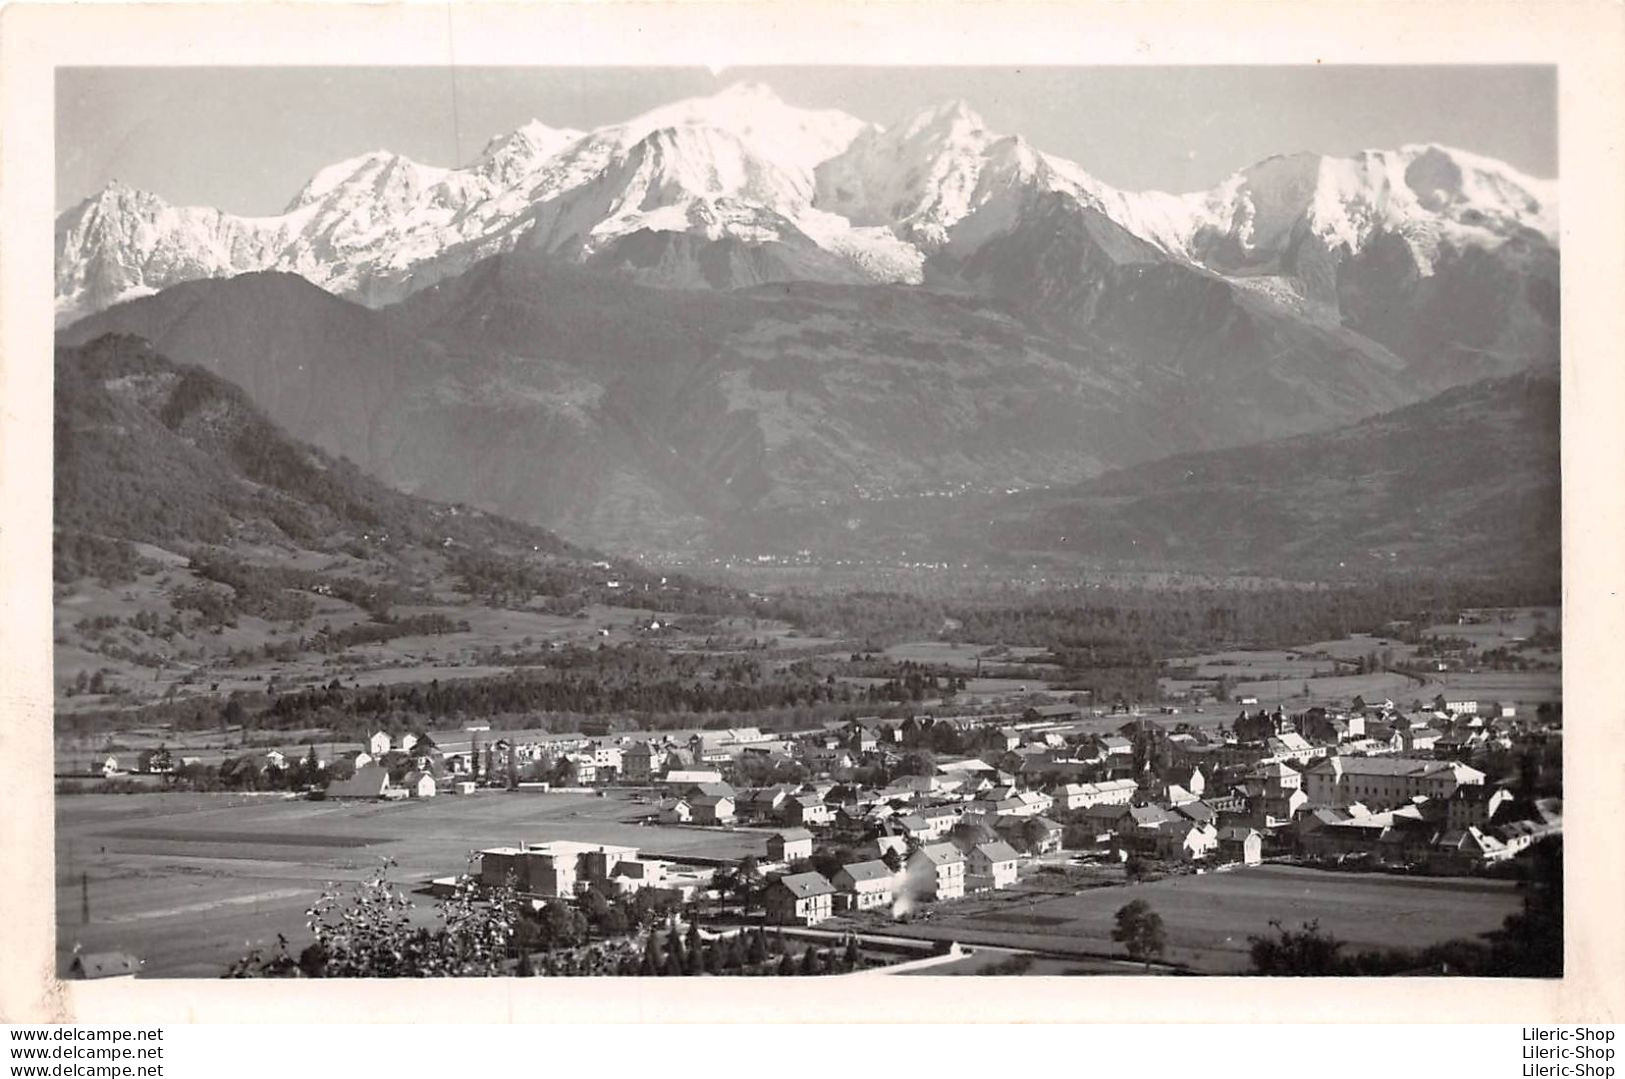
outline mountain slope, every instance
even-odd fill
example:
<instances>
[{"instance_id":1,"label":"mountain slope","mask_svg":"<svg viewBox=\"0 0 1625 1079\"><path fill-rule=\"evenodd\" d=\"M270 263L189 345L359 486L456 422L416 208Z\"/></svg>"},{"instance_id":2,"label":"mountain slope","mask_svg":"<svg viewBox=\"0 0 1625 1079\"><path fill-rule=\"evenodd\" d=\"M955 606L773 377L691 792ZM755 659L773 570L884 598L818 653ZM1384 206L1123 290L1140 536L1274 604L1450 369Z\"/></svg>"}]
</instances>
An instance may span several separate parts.
<instances>
[{"instance_id":1,"label":"mountain slope","mask_svg":"<svg viewBox=\"0 0 1625 1079\"><path fill-rule=\"evenodd\" d=\"M110 332L140 336L165 356L203 367L246 390L254 403L294 436L352 460L377 473L372 464L386 457L400 422L402 397L433 373L433 360L416 340L400 333L381 314L337 298L293 274L263 273L230 279L188 282L142 300L121 304L59 331L58 343L78 346Z\"/></svg>"},{"instance_id":2,"label":"mountain slope","mask_svg":"<svg viewBox=\"0 0 1625 1079\"><path fill-rule=\"evenodd\" d=\"M1185 454L1110 473L1078 486L1013 496L956 539L1017 554L1206 568L1297 570L1335 576L1341 570L1445 568L1552 573L1558 564L1561 538L1558 388L1555 379L1527 375L1480 382L1338 430L1210 453Z\"/></svg>"},{"instance_id":3,"label":"mountain slope","mask_svg":"<svg viewBox=\"0 0 1625 1079\"><path fill-rule=\"evenodd\" d=\"M200 368L173 364L140 338L108 334L77 348L59 347L55 356L54 521L56 529L169 545L244 544L335 550L362 536L399 547L500 546L552 555L584 555L549 533L464 508L423 502L385 487L350 465L291 439L236 386Z\"/></svg>"},{"instance_id":4,"label":"mountain slope","mask_svg":"<svg viewBox=\"0 0 1625 1079\"><path fill-rule=\"evenodd\" d=\"M739 515L929 491L987 490L1074 479L1172 447L1199 446L1194 432L1167 435L1141 422L1130 379L1086 350L1039 334L987 299L899 287L797 283L701 294L651 288L514 254L490 260L389 310L369 312L281 275L257 275L187 285L119 306L63 332L67 344L114 329L141 334L178 358L248 384L267 377L266 409L279 422L405 491L471 503L619 550L692 549L729 530ZM311 393L280 393L272 363Z\"/></svg>"}]
</instances>

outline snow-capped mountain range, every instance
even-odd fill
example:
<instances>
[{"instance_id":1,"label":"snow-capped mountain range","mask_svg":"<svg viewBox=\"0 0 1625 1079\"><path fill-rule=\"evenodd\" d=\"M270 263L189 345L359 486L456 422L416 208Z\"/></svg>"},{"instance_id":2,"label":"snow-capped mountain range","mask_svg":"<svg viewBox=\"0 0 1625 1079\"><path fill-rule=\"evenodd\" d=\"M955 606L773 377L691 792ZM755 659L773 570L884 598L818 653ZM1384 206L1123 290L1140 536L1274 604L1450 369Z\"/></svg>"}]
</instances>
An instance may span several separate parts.
<instances>
[{"instance_id":1,"label":"snow-capped mountain range","mask_svg":"<svg viewBox=\"0 0 1625 1079\"><path fill-rule=\"evenodd\" d=\"M585 132L533 122L492 140L472 163L454 170L429 166L381 150L320 169L279 215L253 218L200 207L179 207L116 182L59 216L56 225L56 304L59 324L187 280L283 270L371 307L389 304L506 250L528 250L566 261L634 270L657 283L717 287L777 278L919 283L933 257L959 262L1018 226L1038 194L1055 196L1102 216L1165 256L1298 302L1315 300L1316 287L1294 263L1306 239L1328 252L1356 256L1378 237L1396 237L1409 252L1410 270L1426 278L1443 251L1493 250L1518 237L1556 244L1557 183L1528 177L1498 161L1436 145L1415 145L1339 158L1302 154L1272 158L1239 172L1210 191L1185 194L1120 191L1016 136L993 133L963 101L938 105L885 129L836 110L809 110L787 104L761 84L738 84L713 96L675 102L623 123ZM676 239L691 245L727 241L734 261L729 270L687 275L668 245ZM772 253L741 267L738 252Z\"/></svg>"}]
</instances>

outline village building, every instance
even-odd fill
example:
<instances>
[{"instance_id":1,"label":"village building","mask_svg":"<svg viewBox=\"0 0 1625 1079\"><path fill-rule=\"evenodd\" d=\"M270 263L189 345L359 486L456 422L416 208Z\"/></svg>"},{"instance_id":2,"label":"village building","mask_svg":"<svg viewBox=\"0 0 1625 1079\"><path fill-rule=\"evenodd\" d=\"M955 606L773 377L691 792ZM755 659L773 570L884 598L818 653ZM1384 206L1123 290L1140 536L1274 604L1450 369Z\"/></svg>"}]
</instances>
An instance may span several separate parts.
<instances>
[{"instance_id":1,"label":"village building","mask_svg":"<svg viewBox=\"0 0 1625 1079\"><path fill-rule=\"evenodd\" d=\"M834 886L818 872L807 872L780 877L773 880L764 891L763 900L769 923L785 925L796 924L814 925L830 917L833 912Z\"/></svg>"},{"instance_id":2,"label":"village building","mask_svg":"<svg viewBox=\"0 0 1625 1079\"><path fill-rule=\"evenodd\" d=\"M657 750L650 742L640 741L623 750L621 754L621 775L626 782L643 784L652 782L664 761L664 752Z\"/></svg>"},{"instance_id":3,"label":"village building","mask_svg":"<svg viewBox=\"0 0 1625 1079\"><path fill-rule=\"evenodd\" d=\"M836 904L843 910L864 910L890 905L893 898L893 883L897 874L881 860L871 860L845 865L835 874L832 883L836 890Z\"/></svg>"},{"instance_id":4,"label":"village building","mask_svg":"<svg viewBox=\"0 0 1625 1079\"><path fill-rule=\"evenodd\" d=\"M1458 788L1446 802L1446 827L1458 830L1476 826L1482 828L1494 821L1498 812L1514 799L1511 792L1503 787L1492 787L1486 784L1469 784Z\"/></svg>"},{"instance_id":5,"label":"village building","mask_svg":"<svg viewBox=\"0 0 1625 1079\"><path fill-rule=\"evenodd\" d=\"M1097 783L1068 783L1057 786L1051 793L1053 807L1057 810L1069 812L1084 809L1097 805L1126 805L1131 802L1139 786L1133 779L1103 780Z\"/></svg>"},{"instance_id":6,"label":"village building","mask_svg":"<svg viewBox=\"0 0 1625 1079\"><path fill-rule=\"evenodd\" d=\"M383 797L390 786L388 773L382 766L375 764L368 764L357 769L351 778L333 782L326 788L325 797L332 799L366 798L373 799Z\"/></svg>"},{"instance_id":7,"label":"village building","mask_svg":"<svg viewBox=\"0 0 1625 1079\"><path fill-rule=\"evenodd\" d=\"M1164 825L1156 830L1153 848L1158 856L1165 859L1180 861L1192 861L1205 859L1219 848L1218 830L1212 825L1182 819Z\"/></svg>"},{"instance_id":8,"label":"village building","mask_svg":"<svg viewBox=\"0 0 1625 1079\"><path fill-rule=\"evenodd\" d=\"M1263 838L1261 833L1253 828L1241 826L1229 826L1219 829L1217 837L1220 856L1228 861L1238 862L1244 865L1256 865L1262 863Z\"/></svg>"},{"instance_id":9,"label":"village building","mask_svg":"<svg viewBox=\"0 0 1625 1079\"><path fill-rule=\"evenodd\" d=\"M790 828L774 834L766 841L766 851L768 859L774 862L789 863L812 857L814 843L812 833L804 828Z\"/></svg>"},{"instance_id":10,"label":"village building","mask_svg":"<svg viewBox=\"0 0 1625 1079\"><path fill-rule=\"evenodd\" d=\"M899 864L906 861L909 851L909 846L906 838L900 835L880 835L873 838L858 848L857 853L872 856L876 859L884 860L888 857L894 857L900 860Z\"/></svg>"},{"instance_id":11,"label":"village building","mask_svg":"<svg viewBox=\"0 0 1625 1079\"><path fill-rule=\"evenodd\" d=\"M804 826L811 825L815 826L826 825L832 822L834 815L833 808L829 806L817 795L806 794L790 797L784 804L781 811L781 819L787 824Z\"/></svg>"},{"instance_id":12,"label":"village building","mask_svg":"<svg viewBox=\"0 0 1625 1079\"><path fill-rule=\"evenodd\" d=\"M961 898L965 891L965 858L952 843L935 843L918 847L908 860L910 880L917 882L918 893L921 898L933 900L947 900Z\"/></svg>"},{"instance_id":13,"label":"village building","mask_svg":"<svg viewBox=\"0 0 1625 1079\"><path fill-rule=\"evenodd\" d=\"M431 798L436 796L438 792L438 785L435 776L429 772L414 769L406 774L401 784L411 798Z\"/></svg>"},{"instance_id":14,"label":"village building","mask_svg":"<svg viewBox=\"0 0 1625 1079\"><path fill-rule=\"evenodd\" d=\"M966 856L966 881L968 889L976 891L1001 889L1016 883L1019 855L1009 844L1001 840L979 843L972 847Z\"/></svg>"},{"instance_id":15,"label":"village building","mask_svg":"<svg viewBox=\"0 0 1625 1079\"><path fill-rule=\"evenodd\" d=\"M1403 757L1365 757L1333 756L1314 762L1303 774L1304 790L1311 804L1337 806L1359 801L1376 810L1404 804L1419 796L1434 799L1449 799L1459 787L1484 783L1485 774L1462 763Z\"/></svg>"},{"instance_id":16,"label":"village building","mask_svg":"<svg viewBox=\"0 0 1625 1079\"><path fill-rule=\"evenodd\" d=\"M735 815L735 804L733 798L724 794L702 794L688 800L692 810L693 823L705 825L719 825L731 823Z\"/></svg>"},{"instance_id":17,"label":"village building","mask_svg":"<svg viewBox=\"0 0 1625 1079\"><path fill-rule=\"evenodd\" d=\"M702 784L718 784L724 780L719 770L711 769L671 769L666 774L661 782L666 786L683 790Z\"/></svg>"},{"instance_id":18,"label":"village building","mask_svg":"<svg viewBox=\"0 0 1625 1079\"><path fill-rule=\"evenodd\" d=\"M611 880L621 862L637 860L638 848L560 840L554 841L528 844L522 848L502 847L482 851L479 878L484 886L500 886L512 879L521 893L547 898L570 898L585 888L597 884L613 887Z\"/></svg>"}]
</instances>

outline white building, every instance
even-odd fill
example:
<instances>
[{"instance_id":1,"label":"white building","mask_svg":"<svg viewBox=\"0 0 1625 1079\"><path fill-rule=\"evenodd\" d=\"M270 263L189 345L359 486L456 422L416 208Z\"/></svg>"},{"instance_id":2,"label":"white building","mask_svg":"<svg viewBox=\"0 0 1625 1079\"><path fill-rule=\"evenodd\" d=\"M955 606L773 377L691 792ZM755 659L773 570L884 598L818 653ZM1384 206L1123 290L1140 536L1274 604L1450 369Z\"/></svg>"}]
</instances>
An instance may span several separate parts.
<instances>
[{"instance_id":1,"label":"white building","mask_svg":"<svg viewBox=\"0 0 1625 1079\"><path fill-rule=\"evenodd\" d=\"M1404 804L1419 796L1435 799L1449 799L1460 786L1484 783L1484 773L1462 763L1395 756L1373 757L1333 756L1316 761L1303 772L1303 789L1313 806L1345 806L1359 801L1375 811Z\"/></svg>"}]
</instances>

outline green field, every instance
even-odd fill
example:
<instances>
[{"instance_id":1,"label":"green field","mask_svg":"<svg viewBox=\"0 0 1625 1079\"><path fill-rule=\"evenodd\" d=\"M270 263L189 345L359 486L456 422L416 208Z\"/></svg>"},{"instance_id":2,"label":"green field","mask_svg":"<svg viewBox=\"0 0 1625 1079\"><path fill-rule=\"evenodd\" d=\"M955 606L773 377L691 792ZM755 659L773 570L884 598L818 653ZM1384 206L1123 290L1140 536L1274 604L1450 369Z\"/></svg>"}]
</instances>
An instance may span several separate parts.
<instances>
[{"instance_id":1,"label":"green field","mask_svg":"<svg viewBox=\"0 0 1625 1079\"><path fill-rule=\"evenodd\" d=\"M1439 637L1458 637L1469 641L1481 648L1493 648L1505 645L1514 638L1531 636L1539 628L1543 627L1552 631L1560 631L1562 622L1560 607L1532 607L1467 613L1482 620L1465 624L1457 623L1437 624L1422 630L1425 635Z\"/></svg>"},{"instance_id":2,"label":"green field","mask_svg":"<svg viewBox=\"0 0 1625 1079\"><path fill-rule=\"evenodd\" d=\"M1046 650L1032 647L1019 647L999 648L985 645L939 641L917 641L898 644L886 648L883 654L890 659L958 669L975 670L979 659L984 667L1008 666L1021 664L1048 665L1036 663L1037 657L1047 654Z\"/></svg>"},{"instance_id":3,"label":"green field","mask_svg":"<svg viewBox=\"0 0 1625 1079\"><path fill-rule=\"evenodd\" d=\"M306 939L304 912L329 884L364 879L387 859L396 863L390 877L409 889L466 869L471 851L491 846L564 839L634 846L649 854L731 857L765 853L766 830L723 831L637 824L648 808L621 797L494 791L399 803L314 802L286 797L194 794L88 795L56 799L58 959L65 966L76 943L89 951L124 949L144 958L146 975L214 977L252 945L272 945L280 932L295 942ZM425 917L432 915L433 903L427 896L418 898ZM90 918L82 920L87 896Z\"/></svg>"},{"instance_id":4,"label":"green field","mask_svg":"<svg viewBox=\"0 0 1625 1079\"><path fill-rule=\"evenodd\" d=\"M1430 675L1414 694L1425 702L1438 695L1528 704L1562 701L1562 671L1539 671L1517 672L1482 671L1478 672L1453 672Z\"/></svg>"},{"instance_id":5,"label":"green field","mask_svg":"<svg viewBox=\"0 0 1625 1079\"><path fill-rule=\"evenodd\" d=\"M895 934L1081 955L1119 955L1122 949L1110 939L1115 912L1133 899L1144 899L1163 918L1168 936L1167 960L1205 973L1240 973L1249 968L1249 935L1270 933L1269 921L1276 919L1293 928L1304 921L1318 920L1322 929L1357 948L1418 947L1493 930L1521 904L1515 888L1509 882L1345 874L1281 866L1267 866L1173 877L1142 884L1093 888L1063 896L1014 892L938 905L932 920L894 927Z\"/></svg>"},{"instance_id":6,"label":"green field","mask_svg":"<svg viewBox=\"0 0 1625 1079\"><path fill-rule=\"evenodd\" d=\"M1368 701L1379 701L1391 697L1398 703L1418 696L1418 680L1392 671L1363 675L1349 675L1314 678L1289 678L1277 680L1237 682L1232 691L1232 699L1255 696L1261 705L1292 702L1300 709L1311 703L1345 705L1356 696L1362 696ZM1305 685L1308 689L1308 697L1303 696Z\"/></svg>"}]
</instances>

